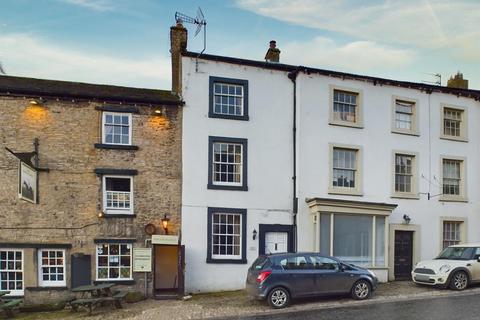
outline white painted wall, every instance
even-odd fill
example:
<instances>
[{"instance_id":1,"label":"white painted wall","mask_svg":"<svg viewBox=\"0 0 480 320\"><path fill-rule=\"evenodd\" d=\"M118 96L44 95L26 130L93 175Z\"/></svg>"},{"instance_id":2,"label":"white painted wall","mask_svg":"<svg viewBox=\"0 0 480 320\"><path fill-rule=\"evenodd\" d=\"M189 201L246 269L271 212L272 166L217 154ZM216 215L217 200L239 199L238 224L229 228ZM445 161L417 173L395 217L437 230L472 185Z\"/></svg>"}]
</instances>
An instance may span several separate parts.
<instances>
[{"instance_id":1,"label":"white painted wall","mask_svg":"<svg viewBox=\"0 0 480 320\"><path fill-rule=\"evenodd\" d=\"M186 292L243 289L248 268L258 255L258 235L256 240L252 240L252 232L260 224L291 224L292 185L291 180L293 167L292 160L292 85L285 73L275 72L222 63L201 60L199 64L199 72L195 72L195 59L183 58L183 98L186 103L183 112L183 179L182 202L182 241L186 249ZM207 207L247 208L247 264L220 264L206 263L207 253ZM248 139L248 191L207 190L208 174L208 136L243 138ZM209 76L245 79L249 81L249 121L208 118L209 88Z\"/></svg>"},{"instance_id":2,"label":"white painted wall","mask_svg":"<svg viewBox=\"0 0 480 320\"><path fill-rule=\"evenodd\" d=\"M411 224L418 224L421 228L420 259L428 259L437 255L441 247L441 230L440 217L446 216L467 218L467 242L480 242L480 234L477 227L480 223L477 178L480 174L476 164L480 163L479 140L480 103L473 100L440 93L427 94L417 90L388 86L375 86L371 83L300 73L297 82L298 124L298 176L297 180L299 204L298 223L298 251L313 251L313 224L305 199L315 197L393 203L399 205L388 219L389 223L402 223L404 214L411 216ZM284 72L203 60L199 60L199 71L195 71L195 59L183 57L183 98L186 103L183 115L183 178L182 241L186 248L186 292L192 292L239 289L243 288L247 269L258 254L258 240L252 240L252 231L261 223L291 224L292 174L292 84ZM425 194L418 200L392 199L392 150L418 152L418 173L439 185L430 185L426 179L419 177L419 192L440 193L440 155L462 156L467 158L467 203L440 202L438 197L428 200ZM207 207L247 208L247 264L207 264ZM208 135L248 139L248 192L208 190ZM328 195L329 175L329 143L349 144L363 146L363 196ZM209 76L245 79L249 80L249 121L208 119ZM363 90L363 129L329 125L329 106L330 84ZM419 136L402 135L391 132L393 95L418 99ZM468 109L468 143L440 139L441 122L440 103L462 106ZM381 280L387 280L387 270L378 270Z\"/></svg>"}]
</instances>

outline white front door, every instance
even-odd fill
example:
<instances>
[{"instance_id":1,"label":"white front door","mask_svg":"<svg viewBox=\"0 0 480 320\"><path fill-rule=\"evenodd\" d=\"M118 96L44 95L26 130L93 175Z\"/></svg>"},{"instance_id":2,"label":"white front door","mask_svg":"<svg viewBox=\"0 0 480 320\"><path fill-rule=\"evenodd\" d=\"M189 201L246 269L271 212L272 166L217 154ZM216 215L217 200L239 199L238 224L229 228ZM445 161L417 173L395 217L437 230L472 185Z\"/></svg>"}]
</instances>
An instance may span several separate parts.
<instances>
[{"instance_id":1,"label":"white front door","mask_svg":"<svg viewBox=\"0 0 480 320\"><path fill-rule=\"evenodd\" d=\"M288 233L286 232L266 232L265 235L265 254L269 254L278 253L288 252Z\"/></svg>"}]
</instances>

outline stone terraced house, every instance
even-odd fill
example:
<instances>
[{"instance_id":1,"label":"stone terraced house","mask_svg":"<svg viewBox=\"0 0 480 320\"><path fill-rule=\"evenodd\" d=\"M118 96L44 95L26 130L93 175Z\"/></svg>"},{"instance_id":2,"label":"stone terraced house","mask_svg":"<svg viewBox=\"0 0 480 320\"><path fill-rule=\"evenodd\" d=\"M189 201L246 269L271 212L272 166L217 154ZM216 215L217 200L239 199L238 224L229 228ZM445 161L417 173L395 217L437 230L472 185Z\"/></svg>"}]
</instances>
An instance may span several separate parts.
<instances>
[{"instance_id":1,"label":"stone terraced house","mask_svg":"<svg viewBox=\"0 0 480 320\"><path fill-rule=\"evenodd\" d=\"M159 292L181 290L183 274L178 268L181 190L181 142L182 104L176 94L168 91L34 79L0 75L0 290L9 290L11 296L24 296L27 302L53 301L64 297L69 288L94 282L114 282L129 290L151 295ZM137 248L153 248L153 263L148 264L149 253L139 250L138 267L133 259ZM156 266L149 272L141 272L151 268L152 264ZM142 254L147 263L142 263Z\"/></svg>"}]
</instances>

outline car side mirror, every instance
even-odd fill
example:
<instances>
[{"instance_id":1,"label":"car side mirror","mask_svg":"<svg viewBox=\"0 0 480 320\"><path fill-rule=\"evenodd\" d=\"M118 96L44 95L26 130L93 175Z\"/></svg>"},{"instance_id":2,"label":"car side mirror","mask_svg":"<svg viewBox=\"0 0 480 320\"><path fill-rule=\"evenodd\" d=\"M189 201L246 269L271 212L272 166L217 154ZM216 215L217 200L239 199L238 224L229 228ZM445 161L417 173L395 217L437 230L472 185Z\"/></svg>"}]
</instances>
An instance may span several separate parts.
<instances>
[{"instance_id":1,"label":"car side mirror","mask_svg":"<svg viewBox=\"0 0 480 320\"><path fill-rule=\"evenodd\" d=\"M339 269L340 272L344 272L346 269L346 267L342 264L340 264Z\"/></svg>"}]
</instances>

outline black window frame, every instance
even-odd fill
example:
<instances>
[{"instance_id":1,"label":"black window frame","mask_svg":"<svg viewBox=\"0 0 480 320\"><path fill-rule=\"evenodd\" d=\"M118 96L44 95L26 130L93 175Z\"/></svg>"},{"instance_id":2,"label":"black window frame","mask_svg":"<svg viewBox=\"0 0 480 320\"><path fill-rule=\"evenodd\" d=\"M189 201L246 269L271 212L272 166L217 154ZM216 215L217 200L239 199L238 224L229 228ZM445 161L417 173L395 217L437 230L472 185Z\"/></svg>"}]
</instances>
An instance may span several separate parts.
<instances>
[{"instance_id":1,"label":"black window frame","mask_svg":"<svg viewBox=\"0 0 480 320\"><path fill-rule=\"evenodd\" d=\"M225 119L236 120L249 121L249 113L248 102L249 98L248 87L248 80L229 78L210 76L209 79L209 118L214 118ZM214 113L214 83L223 83L228 84L239 85L243 86L243 115L234 115L220 114Z\"/></svg>"},{"instance_id":2,"label":"black window frame","mask_svg":"<svg viewBox=\"0 0 480 320\"><path fill-rule=\"evenodd\" d=\"M247 251L247 209L235 208L208 207L207 212L207 254L206 263L231 264L247 264L247 259L246 255ZM212 258L212 228L213 214L215 213L232 213L241 215L241 259L230 259Z\"/></svg>"},{"instance_id":3,"label":"black window frame","mask_svg":"<svg viewBox=\"0 0 480 320\"><path fill-rule=\"evenodd\" d=\"M208 157L208 180L207 189L220 190L247 191L248 191L248 178L247 176L248 170L247 166L248 162L248 139L240 138L223 137L213 136L209 136ZM213 144L218 142L223 143L242 144L242 185L237 186L231 185L218 185L213 183Z\"/></svg>"}]
</instances>

